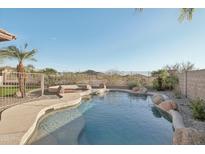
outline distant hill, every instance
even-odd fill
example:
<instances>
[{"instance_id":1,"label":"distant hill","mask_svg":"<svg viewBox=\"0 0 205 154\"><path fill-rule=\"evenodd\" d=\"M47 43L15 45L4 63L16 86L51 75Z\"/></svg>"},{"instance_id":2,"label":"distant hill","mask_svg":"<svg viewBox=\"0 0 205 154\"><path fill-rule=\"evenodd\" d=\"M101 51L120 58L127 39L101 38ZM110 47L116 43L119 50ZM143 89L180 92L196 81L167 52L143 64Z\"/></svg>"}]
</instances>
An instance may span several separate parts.
<instances>
[{"instance_id":1,"label":"distant hill","mask_svg":"<svg viewBox=\"0 0 205 154\"><path fill-rule=\"evenodd\" d=\"M87 70L83 72L79 72L82 74L95 75L103 75L105 73L95 71L93 70Z\"/></svg>"}]
</instances>

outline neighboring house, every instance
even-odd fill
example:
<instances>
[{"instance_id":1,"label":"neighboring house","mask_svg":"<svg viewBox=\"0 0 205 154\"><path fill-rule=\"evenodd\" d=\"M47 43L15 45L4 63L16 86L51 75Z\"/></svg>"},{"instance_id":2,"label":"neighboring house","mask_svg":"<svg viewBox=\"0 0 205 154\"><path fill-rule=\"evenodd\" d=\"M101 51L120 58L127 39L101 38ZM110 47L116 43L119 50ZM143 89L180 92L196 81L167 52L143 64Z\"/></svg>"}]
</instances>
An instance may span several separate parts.
<instances>
[{"instance_id":1,"label":"neighboring house","mask_svg":"<svg viewBox=\"0 0 205 154\"><path fill-rule=\"evenodd\" d=\"M4 67L0 67L0 85L1 87L7 78L7 75L11 81L12 82L14 82L16 83L16 79L15 81L13 81L13 78L16 78L11 76L13 75L9 73L16 72L16 68L10 67L11 66L6 66Z\"/></svg>"},{"instance_id":2,"label":"neighboring house","mask_svg":"<svg viewBox=\"0 0 205 154\"><path fill-rule=\"evenodd\" d=\"M0 42L7 41L15 40L16 39L16 35L15 37L13 34L11 34L8 32L2 29L0 29Z\"/></svg>"},{"instance_id":3,"label":"neighboring house","mask_svg":"<svg viewBox=\"0 0 205 154\"><path fill-rule=\"evenodd\" d=\"M0 67L0 74L7 73L16 72L16 68L8 66L4 66L6 67Z\"/></svg>"},{"instance_id":4,"label":"neighboring house","mask_svg":"<svg viewBox=\"0 0 205 154\"><path fill-rule=\"evenodd\" d=\"M12 34L11 34L8 32L2 29L0 29L0 42L9 41L17 39L16 38L16 36L15 36ZM17 69L15 69L11 67L5 66L7 67L1 67L0 70L0 86L2 86L4 81L4 76L3 78L2 73L12 72L16 70Z\"/></svg>"}]
</instances>

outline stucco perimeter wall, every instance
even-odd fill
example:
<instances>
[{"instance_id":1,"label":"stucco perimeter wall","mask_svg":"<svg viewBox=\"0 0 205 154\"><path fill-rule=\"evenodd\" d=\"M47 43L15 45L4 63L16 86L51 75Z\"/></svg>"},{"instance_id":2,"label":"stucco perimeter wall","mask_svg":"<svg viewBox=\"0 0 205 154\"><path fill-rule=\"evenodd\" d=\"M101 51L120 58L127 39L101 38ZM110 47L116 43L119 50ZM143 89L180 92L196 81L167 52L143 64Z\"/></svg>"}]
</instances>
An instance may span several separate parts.
<instances>
[{"instance_id":1,"label":"stucco perimeter wall","mask_svg":"<svg viewBox=\"0 0 205 154\"><path fill-rule=\"evenodd\" d=\"M198 70L194 71L190 71L178 74L179 82L179 86L181 93L188 97L189 98L194 99L198 97L205 100L205 70Z\"/></svg>"}]
</instances>

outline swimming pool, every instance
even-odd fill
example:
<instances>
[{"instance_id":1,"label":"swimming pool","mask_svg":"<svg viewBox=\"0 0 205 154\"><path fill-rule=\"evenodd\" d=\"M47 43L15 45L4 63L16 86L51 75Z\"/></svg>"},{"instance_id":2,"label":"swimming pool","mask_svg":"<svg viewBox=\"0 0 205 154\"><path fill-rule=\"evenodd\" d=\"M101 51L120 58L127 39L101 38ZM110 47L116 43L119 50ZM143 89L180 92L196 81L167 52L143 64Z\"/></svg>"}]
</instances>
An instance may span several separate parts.
<instances>
[{"instance_id":1,"label":"swimming pool","mask_svg":"<svg viewBox=\"0 0 205 154\"><path fill-rule=\"evenodd\" d=\"M68 145L72 144L89 145L149 145L153 144L156 145L168 144L172 144L172 138L173 132L172 125L168 118L164 115L156 108L154 106L151 100L150 96L136 96L136 95L123 92L110 92L103 96L96 96L92 97L92 99L82 102L80 106L73 108L66 109L53 113L46 117L40 122L38 127L30 141L30 144L47 144Z\"/></svg>"}]
</instances>

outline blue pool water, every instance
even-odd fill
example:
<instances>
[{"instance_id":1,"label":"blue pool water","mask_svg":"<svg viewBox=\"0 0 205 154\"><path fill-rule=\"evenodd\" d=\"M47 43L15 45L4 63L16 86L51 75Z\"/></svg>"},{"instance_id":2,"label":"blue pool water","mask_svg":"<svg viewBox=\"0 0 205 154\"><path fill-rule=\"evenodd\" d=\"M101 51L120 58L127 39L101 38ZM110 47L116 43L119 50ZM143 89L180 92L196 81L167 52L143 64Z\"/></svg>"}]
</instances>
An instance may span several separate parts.
<instances>
[{"instance_id":1,"label":"blue pool water","mask_svg":"<svg viewBox=\"0 0 205 154\"><path fill-rule=\"evenodd\" d=\"M148 145L153 144L157 145L166 144L172 144L172 136L173 134L172 125L168 118L161 113L154 107L152 102L149 96L135 96L135 95L122 92L110 92L103 96L95 96L88 101L84 101L80 106L76 108L63 110L52 114L42 120L30 143L32 144L82 144L113 145L125 145L129 144L134 145L139 145L143 144Z\"/></svg>"}]
</instances>

